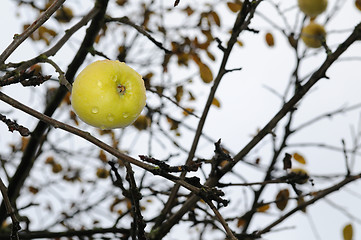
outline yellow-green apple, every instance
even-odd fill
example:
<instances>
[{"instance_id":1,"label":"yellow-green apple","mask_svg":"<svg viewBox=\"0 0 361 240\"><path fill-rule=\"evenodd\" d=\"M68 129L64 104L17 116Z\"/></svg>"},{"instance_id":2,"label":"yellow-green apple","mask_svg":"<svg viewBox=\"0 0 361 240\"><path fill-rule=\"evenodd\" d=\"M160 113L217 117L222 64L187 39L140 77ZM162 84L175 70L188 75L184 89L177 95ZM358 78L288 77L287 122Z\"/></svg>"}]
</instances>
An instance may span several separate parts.
<instances>
[{"instance_id":1,"label":"yellow-green apple","mask_svg":"<svg viewBox=\"0 0 361 240\"><path fill-rule=\"evenodd\" d=\"M326 37L326 32L323 26L314 22L315 21L311 21L308 25L303 28L301 34L301 38L305 44L307 46L311 48L318 48L322 46L322 41L324 41Z\"/></svg>"},{"instance_id":2,"label":"yellow-green apple","mask_svg":"<svg viewBox=\"0 0 361 240\"><path fill-rule=\"evenodd\" d=\"M74 110L81 120L90 125L103 129L123 128L133 123L139 115L144 107L146 102L146 92L143 79L136 71L122 62L110 60L101 60L92 63L83 69L76 78L73 84L71 103Z\"/></svg>"},{"instance_id":3,"label":"yellow-green apple","mask_svg":"<svg viewBox=\"0 0 361 240\"><path fill-rule=\"evenodd\" d=\"M311 17L314 17L320 14L326 10L328 2L327 0L298 0L298 5L301 11L307 15Z\"/></svg>"}]
</instances>

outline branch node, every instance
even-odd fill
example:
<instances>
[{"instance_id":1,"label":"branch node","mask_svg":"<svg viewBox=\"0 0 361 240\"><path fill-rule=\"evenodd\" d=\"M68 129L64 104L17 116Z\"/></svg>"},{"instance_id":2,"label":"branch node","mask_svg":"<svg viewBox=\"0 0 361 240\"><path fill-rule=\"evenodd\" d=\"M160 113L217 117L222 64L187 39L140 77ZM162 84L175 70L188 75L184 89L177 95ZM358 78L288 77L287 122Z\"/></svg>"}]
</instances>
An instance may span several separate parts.
<instances>
[{"instance_id":1,"label":"branch node","mask_svg":"<svg viewBox=\"0 0 361 240\"><path fill-rule=\"evenodd\" d=\"M5 123L8 127L8 129L10 132L17 131L21 134L20 135L25 137L30 135L30 130L27 128L23 126L18 124L16 121L12 121L12 120L6 118L4 115L0 114L0 120Z\"/></svg>"}]
</instances>

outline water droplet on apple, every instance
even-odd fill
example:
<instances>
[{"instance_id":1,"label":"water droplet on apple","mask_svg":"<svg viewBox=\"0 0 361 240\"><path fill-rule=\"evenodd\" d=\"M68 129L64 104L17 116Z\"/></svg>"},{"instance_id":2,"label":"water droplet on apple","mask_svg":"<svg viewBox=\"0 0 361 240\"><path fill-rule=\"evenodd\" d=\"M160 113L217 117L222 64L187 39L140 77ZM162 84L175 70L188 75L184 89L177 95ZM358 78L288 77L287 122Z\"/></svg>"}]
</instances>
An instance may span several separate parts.
<instances>
[{"instance_id":1,"label":"water droplet on apple","mask_svg":"<svg viewBox=\"0 0 361 240\"><path fill-rule=\"evenodd\" d=\"M98 107L93 107L91 110L91 111L93 114L97 114L99 111Z\"/></svg>"},{"instance_id":2,"label":"water droplet on apple","mask_svg":"<svg viewBox=\"0 0 361 240\"><path fill-rule=\"evenodd\" d=\"M103 84L102 83L99 79L97 82L97 86L101 88Z\"/></svg>"},{"instance_id":3,"label":"water droplet on apple","mask_svg":"<svg viewBox=\"0 0 361 240\"><path fill-rule=\"evenodd\" d=\"M115 82L117 81L117 76L115 75L112 80Z\"/></svg>"},{"instance_id":4,"label":"water droplet on apple","mask_svg":"<svg viewBox=\"0 0 361 240\"><path fill-rule=\"evenodd\" d=\"M113 122L114 121L114 117L113 114L109 114L108 113L107 118L110 122Z\"/></svg>"},{"instance_id":5,"label":"water droplet on apple","mask_svg":"<svg viewBox=\"0 0 361 240\"><path fill-rule=\"evenodd\" d=\"M125 112L124 111L123 116L124 118L128 118L129 116L129 114Z\"/></svg>"}]
</instances>

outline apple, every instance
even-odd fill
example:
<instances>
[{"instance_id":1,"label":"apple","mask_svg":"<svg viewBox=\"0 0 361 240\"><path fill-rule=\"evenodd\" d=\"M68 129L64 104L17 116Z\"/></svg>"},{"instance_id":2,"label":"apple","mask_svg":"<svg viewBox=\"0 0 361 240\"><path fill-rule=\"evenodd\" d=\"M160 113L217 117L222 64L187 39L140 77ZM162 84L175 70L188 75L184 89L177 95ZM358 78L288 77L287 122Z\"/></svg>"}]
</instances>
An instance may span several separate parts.
<instances>
[{"instance_id":1,"label":"apple","mask_svg":"<svg viewBox=\"0 0 361 240\"><path fill-rule=\"evenodd\" d=\"M305 44L307 46L311 48L318 48L322 46L322 42L326 37L326 32L323 26L314 22L315 21L311 21L308 25L303 28L301 34L301 38Z\"/></svg>"},{"instance_id":2,"label":"apple","mask_svg":"<svg viewBox=\"0 0 361 240\"><path fill-rule=\"evenodd\" d=\"M146 92L142 76L124 63L116 60L100 60L90 64L81 71L74 81L72 91L71 104L75 112L80 119L89 125L103 129L123 128L133 123L137 118L145 106L146 100Z\"/></svg>"},{"instance_id":3,"label":"apple","mask_svg":"<svg viewBox=\"0 0 361 240\"><path fill-rule=\"evenodd\" d=\"M301 11L307 15L311 17L314 17L320 14L326 10L328 2L327 0L298 0L298 5Z\"/></svg>"}]
</instances>

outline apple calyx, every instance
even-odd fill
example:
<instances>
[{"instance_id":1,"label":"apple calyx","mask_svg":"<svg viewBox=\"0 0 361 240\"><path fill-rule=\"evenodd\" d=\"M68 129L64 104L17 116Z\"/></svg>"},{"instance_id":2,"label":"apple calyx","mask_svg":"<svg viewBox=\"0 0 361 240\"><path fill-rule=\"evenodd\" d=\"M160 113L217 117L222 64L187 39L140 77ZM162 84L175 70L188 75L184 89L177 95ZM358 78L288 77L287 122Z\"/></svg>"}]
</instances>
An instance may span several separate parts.
<instances>
[{"instance_id":1,"label":"apple calyx","mask_svg":"<svg viewBox=\"0 0 361 240\"><path fill-rule=\"evenodd\" d=\"M117 84L117 88L118 94L123 95L124 95L126 91L126 87L123 85L119 84L118 86Z\"/></svg>"}]
</instances>

